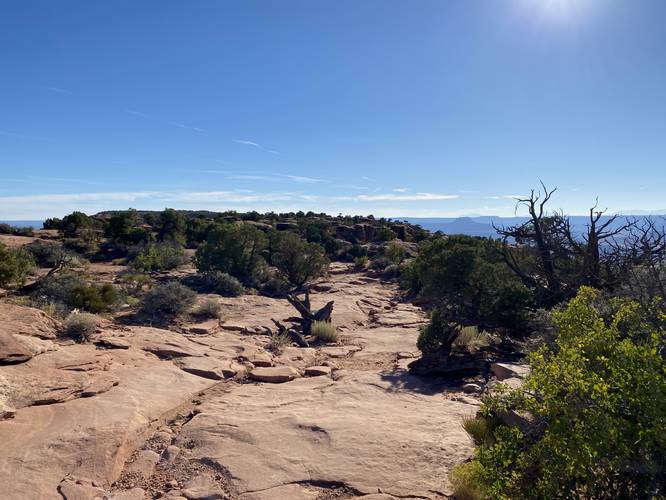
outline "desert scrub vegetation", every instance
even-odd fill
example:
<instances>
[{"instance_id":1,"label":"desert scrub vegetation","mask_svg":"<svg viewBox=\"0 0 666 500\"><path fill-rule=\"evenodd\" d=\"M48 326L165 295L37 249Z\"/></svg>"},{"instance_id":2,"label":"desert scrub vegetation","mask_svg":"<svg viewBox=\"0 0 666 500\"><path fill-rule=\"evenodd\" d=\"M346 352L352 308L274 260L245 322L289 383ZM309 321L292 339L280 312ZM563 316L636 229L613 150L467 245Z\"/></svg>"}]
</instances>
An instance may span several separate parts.
<instances>
[{"instance_id":1,"label":"desert scrub vegetation","mask_svg":"<svg viewBox=\"0 0 666 500\"><path fill-rule=\"evenodd\" d=\"M292 341L289 335L285 332L279 332L277 331L272 333L271 337L266 347L269 350L279 355L287 346L291 345Z\"/></svg>"},{"instance_id":2,"label":"desert scrub vegetation","mask_svg":"<svg viewBox=\"0 0 666 500\"><path fill-rule=\"evenodd\" d=\"M21 249L11 249L0 243L0 287L20 286L24 283L28 273L34 264L34 260L29 253Z\"/></svg>"},{"instance_id":3,"label":"desert scrub vegetation","mask_svg":"<svg viewBox=\"0 0 666 500\"><path fill-rule=\"evenodd\" d=\"M216 319L220 317L221 311L221 304L217 301L213 299L205 299L202 303L197 306L193 312L194 316L202 318Z\"/></svg>"},{"instance_id":4,"label":"desert scrub vegetation","mask_svg":"<svg viewBox=\"0 0 666 500\"><path fill-rule=\"evenodd\" d=\"M456 468L451 480L462 492L476 490L476 498L661 498L666 492L666 479L663 468L666 445L666 362L663 355L666 344L666 331L663 324L654 325L637 302L625 299L604 300L600 291L582 286L577 295L563 308L552 313L557 332L554 347L543 347L529 356L531 369L522 390L512 391L501 389L484 398L479 418L500 419L508 412L525 417L521 426L492 425L492 439L484 439L476 450L473 461Z\"/></svg>"},{"instance_id":5,"label":"desert scrub vegetation","mask_svg":"<svg viewBox=\"0 0 666 500\"><path fill-rule=\"evenodd\" d=\"M66 319L63 326L63 335L78 342L89 342L96 330L99 323L98 317L96 315L88 313L71 313Z\"/></svg>"},{"instance_id":6,"label":"desert scrub vegetation","mask_svg":"<svg viewBox=\"0 0 666 500\"><path fill-rule=\"evenodd\" d=\"M65 249L58 243L39 241L41 240L36 240L22 247L23 249L31 255L37 265L41 267L54 267L64 259L74 259L74 255Z\"/></svg>"},{"instance_id":7,"label":"desert scrub vegetation","mask_svg":"<svg viewBox=\"0 0 666 500\"><path fill-rule=\"evenodd\" d=\"M354 261L353 259L355 269L361 271L367 269L369 261L369 257L365 255L354 258Z\"/></svg>"},{"instance_id":8,"label":"desert scrub vegetation","mask_svg":"<svg viewBox=\"0 0 666 500\"><path fill-rule=\"evenodd\" d=\"M166 283L157 285L145 294L141 300L139 313L156 321L171 320L189 311L193 306L196 300L196 293L187 287L175 281L171 281Z\"/></svg>"},{"instance_id":9,"label":"desert scrub vegetation","mask_svg":"<svg viewBox=\"0 0 666 500\"><path fill-rule=\"evenodd\" d=\"M34 232L33 228L28 226L22 227L13 226L5 223L0 223L0 234L6 234L18 236L33 236Z\"/></svg>"},{"instance_id":10,"label":"desert scrub vegetation","mask_svg":"<svg viewBox=\"0 0 666 500\"><path fill-rule=\"evenodd\" d=\"M219 224L211 229L205 242L200 245L196 252L195 263L199 272L217 271L230 274L246 285L254 285L265 264L263 255L268 246L268 237L259 229L249 224Z\"/></svg>"},{"instance_id":11,"label":"desert scrub vegetation","mask_svg":"<svg viewBox=\"0 0 666 500\"><path fill-rule=\"evenodd\" d=\"M294 233L288 232L274 232L270 237L269 262L276 267L286 280L296 287L302 287L307 283L327 273L329 262L323 247L316 243L310 243Z\"/></svg>"},{"instance_id":12,"label":"desert scrub vegetation","mask_svg":"<svg viewBox=\"0 0 666 500\"><path fill-rule=\"evenodd\" d=\"M50 277L42 282L37 290L33 295L34 301L52 303L67 310L80 309L95 313L100 313L112 311L119 305L121 298L116 287L111 284L88 284L82 276L69 272Z\"/></svg>"},{"instance_id":13,"label":"desert scrub vegetation","mask_svg":"<svg viewBox=\"0 0 666 500\"><path fill-rule=\"evenodd\" d=\"M176 242L150 243L130 250L128 259L132 268L137 271L146 273L149 272L163 271L175 269L186 263L187 259L184 254L184 249L182 245Z\"/></svg>"},{"instance_id":14,"label":"desert scrub vegetation","mask_svg":"<svg viewBox=\"0 0 666 500\"><path fill-rule=\"evenodd\" d=\"M327 343L336 343L339 338L339 333L336 328L331 322L321 321L314 321L311 328L311 332L313 336L322 342Z\"/></svg>"}]
</instances>

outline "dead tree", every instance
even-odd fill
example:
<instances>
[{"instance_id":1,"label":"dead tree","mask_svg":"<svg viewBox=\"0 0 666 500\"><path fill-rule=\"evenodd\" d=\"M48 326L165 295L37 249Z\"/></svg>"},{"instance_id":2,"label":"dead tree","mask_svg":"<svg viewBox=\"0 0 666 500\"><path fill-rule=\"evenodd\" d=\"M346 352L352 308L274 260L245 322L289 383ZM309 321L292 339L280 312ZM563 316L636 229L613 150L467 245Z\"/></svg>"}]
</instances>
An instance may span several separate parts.
<instances>
[{"instance_id":1,"label":"dead tree","mask_svg":"<svg viewBox=\"0 0 666 500\"><path fill-rule=\"evenodd\" d=\"M557 274L555 262L556 249L552 239L552 218L548 217L545 207L557 188L550 190L541 182L543 192L531 190L529 197L518 199L516 203L516 211L520 205L526 207L530 218L522 224L506 227L492 226L503 237L504 245L502 251L502 256L507 264L526 286L533 288L544 288L545 296L544 303L551 305L557 303L561 298L562 283ZM520 244L526 241L533 242L545 283L545 288L535 276L520 265L508 243L511 238Z\"/></svg>"},{"instance_id":2,"label":"dead tree","mask_svg":"<svg viewBox=\"0 0 666 500\"><path fill-rule=\"evenodd\" d=\"M602 276L602 259L604 255L600 249L604 242L613 240L617 236L625 233L636 224L631 219L618 225L614 223L620 218L619 214L608 216L606 220L602 220L607 209L597 211L598 203L598 197L594 206L589 209L589 220L586 231L580 240L576 238L572 229L569 217L561 213L555 216L555 228L566 240L575 254L580 257L583 267L583 284L599 288L603 287L616 281L612 266L606 266L606 280Z\"/></svg>"},{"instance_id":3,"label":"dead tree","mask_svg":"<svg viewBox=\"0 0 666 500\"><path fill-rule=\"evenodd\" d=\"M309 290L305 290L305 295L303 300L298 299L297 295L289 294L287 295L287 299L290 303L299 313L301 317L292 317L288 318L288 321L300 324L303 335L310 335L311 331L312 323L316 321L329 321L332 313L334 301L328 302L325 306L314 312L311 311L311 305L309 295Z\"/></svg>"},{"instance_id":4,"label":"dead tree","mask_svg":"<svg viewBox=\"0 0 666 500\"><path fill-rule=\"evenodd\" d=\"M287 335L292 341L297 343L301 347L309 347L308 341L299 333L293 329L285 327L282 323L278 321L273 319L272 321L277 326L277 335Z\"/></svg>"}]
</instances>

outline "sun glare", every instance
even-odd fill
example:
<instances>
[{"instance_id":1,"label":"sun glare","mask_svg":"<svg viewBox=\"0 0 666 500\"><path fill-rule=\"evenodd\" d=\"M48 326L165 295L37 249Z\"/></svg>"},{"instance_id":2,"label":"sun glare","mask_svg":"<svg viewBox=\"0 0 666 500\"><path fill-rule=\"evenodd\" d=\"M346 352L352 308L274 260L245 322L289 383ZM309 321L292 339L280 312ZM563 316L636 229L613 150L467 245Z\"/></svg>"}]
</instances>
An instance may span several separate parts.
<instances>
[{"instance_id":1,"label":"sun glare","mask_svg":"<svg viewBox=\"0 0 666 500\"><path fill-rule=\"evenodd\" d=\"M561 22L568 22L580 20L586 13L592 5L593 0L521 0L522 4L531 12L544 21Z\"/></svg>"}]
</instances>

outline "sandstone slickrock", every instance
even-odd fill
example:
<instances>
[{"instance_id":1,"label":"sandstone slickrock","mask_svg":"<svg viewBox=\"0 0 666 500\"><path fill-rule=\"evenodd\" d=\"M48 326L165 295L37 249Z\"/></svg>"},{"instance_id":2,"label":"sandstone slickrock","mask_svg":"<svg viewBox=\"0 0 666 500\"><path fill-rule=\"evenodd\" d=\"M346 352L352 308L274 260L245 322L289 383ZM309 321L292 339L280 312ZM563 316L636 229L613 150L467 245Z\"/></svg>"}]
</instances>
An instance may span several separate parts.
<instances>
[{"instance_id":1,"label":"sandstone slickrock","mask_svg":"<svg viewBox=\"0 0 666 500\"><path fill-rule=\"evenodd\" d=\"M529 372L529 366L527 365L511 363L491 363L491 370L495 376L498 380L502 380L510 378L524 378Z\"/></svg>"},{"instance_id":2,"label":"sandstone slickrock","mask_svg":"<svg viewBox=\"0 0 666 500\"><path fill-rule=\"evenodd\" d=\"M233 377L237 374L240 368L239 366L230 361L226 361L208 357L185 357L177 360L176 363L181 369L189 373L202 377L214 380L220 380Z\"/></svg>"},{"instance_id":3,"label":"sandstone slickrock","mask_svg":"<svg viewBox=\"0 0 666 500\"><path fill-rule=\"evenodd\" d=\"M327 366L310 366L305 369L305 376L327 376L331 374L331 367Z\"/></svg>"},{"instance_id":4,"label":"sandstone slickrock","mask_svg":"<svg viewBox=\"0 0 666 500\"><path fill-rule=\"evenodd\" d=\"M294 368L286 366L281 366L277 367L261 367L255 368L249 373L249 377L253 380L261 382L274 383L281 383L288 382L294 379L300 375Z\"/></svg>"}]
</instances>

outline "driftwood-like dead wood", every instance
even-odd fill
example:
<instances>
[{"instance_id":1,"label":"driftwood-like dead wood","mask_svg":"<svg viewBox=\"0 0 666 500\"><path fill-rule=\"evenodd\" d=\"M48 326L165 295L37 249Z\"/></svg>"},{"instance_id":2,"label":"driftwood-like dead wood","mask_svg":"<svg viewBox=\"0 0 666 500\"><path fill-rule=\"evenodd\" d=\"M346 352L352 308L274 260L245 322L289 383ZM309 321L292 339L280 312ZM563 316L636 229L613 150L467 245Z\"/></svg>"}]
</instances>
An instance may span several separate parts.
<instances>
[{"instance_id":1,"label":"driftwood-like dead wood","mask_svg":"<svg viewBox=\"0 0 666 500\"><path fill-rule=\"evenodd\" d=\"M334 301L328 302L325 306L314 312L311 311L311 305L309 297L309 291L306 291L304 299L300 300L297 296L290 294L287 295L287 299L294 308L298 311L302 318L288 318L291 321L300 323L302 332L305 336L311 333L312 322L317 321L330 321L333 308Z\"/></svg>"},{"instance_id":2,"label":"driftwood-like dead wood","mask_svg":"<svg viewBox=\"0 0 666 500\"><path fill-rule=\"evenodd\" d=\"M271 319L276 326L278 330L278 334L286 334L290 337L292 341L296 342L300 347L309 347L309 343L307 341L301 334L294 330L286 327L281 323L275 319Z\"/></svg>"}]
</instances>

